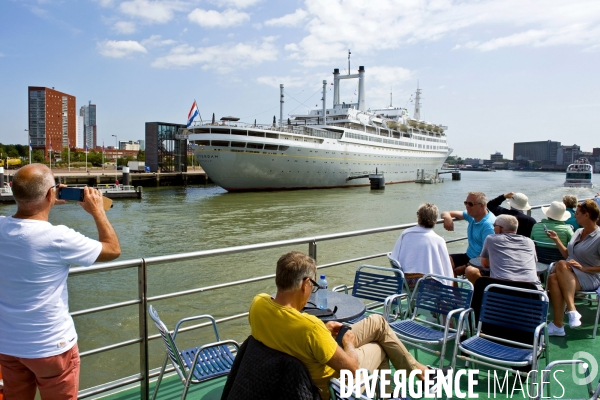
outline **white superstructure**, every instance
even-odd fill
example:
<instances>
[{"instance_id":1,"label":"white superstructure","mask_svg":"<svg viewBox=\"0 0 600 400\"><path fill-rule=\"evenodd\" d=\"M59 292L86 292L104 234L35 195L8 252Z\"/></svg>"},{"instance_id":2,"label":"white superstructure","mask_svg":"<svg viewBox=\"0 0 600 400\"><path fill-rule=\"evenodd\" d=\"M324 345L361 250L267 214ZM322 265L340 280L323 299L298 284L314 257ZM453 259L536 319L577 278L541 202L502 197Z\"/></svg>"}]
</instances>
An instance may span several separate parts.
<instances>
[{"instance_id":1,"label":"white superstructure","mask_svg":"<svg viewBox=\"0 0 600 400\"><path fill-rule=\"evenodd\" d=\"M263 126L238 122L237 118L225 117L220 123L200 124L181 131L179 136L196 144L194 152L200 164L212 181L229 191L324 188L369 185L369 179L355 177L378 172L384 175L386 183L412 182L424 170L425 175L435 175L452 150L448 148L445 131L446 127L410 118L406 109L395 107L370 110L365 110L364 67L360 66L356 75L340 75L338 69L334 70L334 91L333 108L325 109L326 81L323 81L323 108L311 111L304 115L294 115L285 123L281 111L279 125ZM359 78L358 102L350 104L340 103L339 79ZM283 107L283 86L280 100Z\"/></svg>"},{"instance_id":2,"label":"white superstructure","mask_svg":"<svg viewBox=\"0 0 600 400\"><path fill-rule=\"evenodd\" d=\"M584 158L578 160L574 164L570 164L567 168L566 173L566 179L564 183L564 187L577 187L592 188L593 186L592 176L593 172L593 168L591 164Z\"/></svg>"}]
</instances>

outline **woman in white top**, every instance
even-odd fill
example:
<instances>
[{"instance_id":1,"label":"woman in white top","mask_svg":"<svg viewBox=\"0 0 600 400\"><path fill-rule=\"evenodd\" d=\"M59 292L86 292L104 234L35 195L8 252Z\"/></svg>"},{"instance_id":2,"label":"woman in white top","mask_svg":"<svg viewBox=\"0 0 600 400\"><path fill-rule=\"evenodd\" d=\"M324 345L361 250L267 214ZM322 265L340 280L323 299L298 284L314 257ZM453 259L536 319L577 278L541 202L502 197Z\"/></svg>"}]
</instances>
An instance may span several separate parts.
<instances>
[{"instance_id":1,"label":"woman in white top","mask_svg":"<svg viewBox=\"0 0 600 400\"><path fill-rule=\"evenodd\" d=\"M405 274L417 273L422 274L435 274L454 278L454 275L445 241L442 237L435 233L433 229L437 221L439 213L438 209L434 204L426 203L419 207L417 213L418 225L407 229L401 234L394 247L391 253L391 257L399 262L402 269ZM450 284L451 282L445 280L444 284Z\"/></svg>"}]
</instances>

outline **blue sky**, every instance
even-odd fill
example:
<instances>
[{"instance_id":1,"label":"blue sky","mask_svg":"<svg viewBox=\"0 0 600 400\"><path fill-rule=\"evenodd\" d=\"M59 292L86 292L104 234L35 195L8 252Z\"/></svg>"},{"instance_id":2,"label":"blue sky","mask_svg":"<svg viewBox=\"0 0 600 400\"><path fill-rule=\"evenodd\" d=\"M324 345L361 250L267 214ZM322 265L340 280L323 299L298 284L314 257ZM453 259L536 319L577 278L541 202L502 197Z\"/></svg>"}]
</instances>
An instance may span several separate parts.
<instances>
[{"instance_id":1,"label":"blue sky","mask_svg":"<svg viewBox=\"0 0 600 400\"><path fill-rule=\"evenodd\" d=\"M113 133L121 140L144 139L144 122L153 121L184 123L191 104L196 98L202 119L232 115L249 122L269 123L279 112L279 83L284 83L286 92L284 117L320 105L322 79L331 82L334 67L346 74L348 48L352 51L351 69L354 74L360 64L366 67L366 107L387 107L392 89L394 106L414 107L409 98L419 84L423 91L422 119L448 126L448 142L458 156L487 158L497 150L511 157L513 141L554 140L570 145L579 144L585 152L600 146L600 76L600 1L596 0L396 0L316 0L294 1L251 0L3 0L0 9L0 143L27 143L27 86L50 86L77 97L77 109L90 100L97 105L98 137L108 145L114 143ZM342 101L356 101L354 81L343 81ZM326 98L331 105L331 90Z\"/></svg>"}]
</instances>

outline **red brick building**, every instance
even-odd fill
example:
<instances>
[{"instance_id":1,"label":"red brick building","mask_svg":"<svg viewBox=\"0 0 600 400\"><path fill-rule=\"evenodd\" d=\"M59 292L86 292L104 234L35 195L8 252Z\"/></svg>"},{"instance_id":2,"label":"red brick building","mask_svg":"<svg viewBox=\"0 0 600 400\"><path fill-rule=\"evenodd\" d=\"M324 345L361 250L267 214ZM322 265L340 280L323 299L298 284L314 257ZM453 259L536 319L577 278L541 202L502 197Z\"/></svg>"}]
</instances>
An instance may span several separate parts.
<instances>
[{"instance_id":1,"label":"red brick building","mask_svg":"<svg viewBox=\"0 0 600 400\"><path fill-rule=\"evenodd\" d=\"M77 126L76 105L76 97L56 90L44 87L29 87L28 88L28 102L29 138L33 148L44 150L45 158L49 159L51 145L53 153L59 153L69 145L74 148L76 141L76 130Z\"/></svg>"}]
</instances>

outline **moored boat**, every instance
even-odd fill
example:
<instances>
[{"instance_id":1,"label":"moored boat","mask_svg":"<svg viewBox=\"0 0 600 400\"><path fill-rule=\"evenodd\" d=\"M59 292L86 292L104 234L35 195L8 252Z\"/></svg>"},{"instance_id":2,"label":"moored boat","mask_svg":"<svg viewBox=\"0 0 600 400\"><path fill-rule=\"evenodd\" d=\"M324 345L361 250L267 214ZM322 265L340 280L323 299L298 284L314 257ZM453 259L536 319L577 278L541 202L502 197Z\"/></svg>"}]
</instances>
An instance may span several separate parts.
<instances>
[{"instance_id":1,"label":"moored boat","mask_svg":"<svg viewBox=\"0 0 600 400\"><path fill-rule=\"evenodd\" d=\"M286 125L283 120L283 108L280 111L280 121L267 126L239 122L237 118L229 117L222 118L220 123L201 123L180 131L179 136L196 144L195 154L201 166L213 182L229 191L245 191L344 187L369 185L369 178L357 178L378 172L384 175L385 183L413 182L417 177L418 171L422 170L434 176L452 151L448 146L444 127L420 120L420 90L417 89L414 116L410 118L406 109L397 107L377 109L366 109L364 83L365 68L361 66L355 75L340 75L338 68L334 70L334 85L333 108L326 109L327 82L323 80L323 107L305 114L291 116ZM359 79L358 103L341 103L339 93L340 79ZM284 92L281 84L281 103L283 107Z\"/></svg>"}]
</instances>

